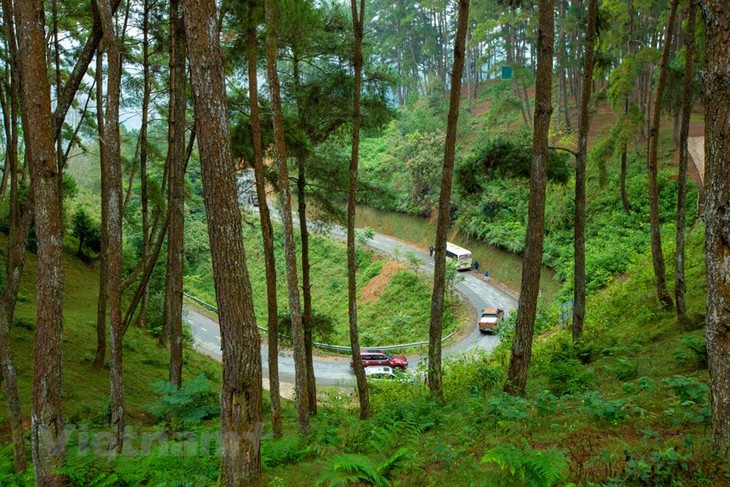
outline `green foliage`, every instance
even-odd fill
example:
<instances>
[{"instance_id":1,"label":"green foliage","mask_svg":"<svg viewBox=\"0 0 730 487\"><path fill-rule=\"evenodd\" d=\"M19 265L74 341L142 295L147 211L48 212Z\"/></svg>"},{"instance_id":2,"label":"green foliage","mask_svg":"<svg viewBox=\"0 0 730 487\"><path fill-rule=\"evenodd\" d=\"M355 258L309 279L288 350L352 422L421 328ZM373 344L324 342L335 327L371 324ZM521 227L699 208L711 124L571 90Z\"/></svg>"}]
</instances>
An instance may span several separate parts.
<instances>
[{"instance_id":1,"label":"green foliage","mask_svg":"<svg viewBox=\"0 0 730 487\"><path fill-rule=\"evenodd\" d=\"M262 441L261 458L262 467L265 469L272 469L278 466L298 463L310 453L310 448L298 437L288 437L276 440L268 440Z\"/></svg>"},{"instance_id":2,"label":"green foliage","mask_svg":"<svg viewBox=\"0 0 730 487\"><path fill-rule=\"evenodd\" d=\"M369 242L373 239L375 235L375 231L370 227L365 228L356 230L356 240L359 244L363 246L367 246Z\"/></svg>"},{"instance_id":3,"label":"green foliage","mask_svg":"<svg viewBox=\"0 0 730 487\"><path fill-rule=\"evenodd\" d=\"M506 394L501 394L487 400L486 413L489 418L493 418L497 423L506 422L516 422L525 420L528 416L527 411L527 401L523 398Z\"/></svg>"},{"instance_id":4,"label":"green foliage","mask_svg":"<svg viewBox=\"0 0 730 487\"><path fill-rule=\"evenodd\" d=\"M80 206L74 213L72 217L72 235L76 237L79 241L79 254L84 247L96 253L100 252L101 248L101 231L99 223L95 222L84 208Z\"/></svg>"},{"instance_id":5,"label":"green foliage","mask_svg":"<svg viewBox=\"0 0 730 487\"><path fill-rule=\"evenodd\" d=\"M382 462L376 464L369 458L363 455L351 454L338 455L330 461L329 469L321 474L316 485L332 487L347 486L358 483L375 487L386 487L392 485L391 480L399 463L410 456L410 452L405 448L400 448Z\"/></svg>"},{"instance_id":6,"label":"green foliage","mask_svg":"<svg viewBox=\"0 0 730 487\"><path fill-rule=\"evenodd\" d=\"M624 484L659 485L675 485L671 480L675 478L681 473L689 470L690 453L680 453L675 447L668 447L663 449L652 451L647 455L632 451L626 451L626 466L620 481Z\"/></svg>"},{"instance_id":7,"label":"green foliage","mask_svg":"<svg viewBox=\"0 0 730 487\"><path fill-rule=\"evenodd\" d=\"M675 355L675 360L681 364L686 365L692 365L701 370L707 369L708 364L708 360L706 340L704 337L688 335L680 338L680 342L684 345L685 349L678 351Z\"/></svg>"},{"instance_id":8,"label":"green foliage","mask_svg":"<svg viewBox=\"0 0 730 487\"><path fill-rule=\"evenodd\" d=\"M218 403L218 394L212 390L210 381L203 375L199 375L188 381L184 381L180 389L168 381L159 381L151 385L154 392L160 396L156 401L148 405L147 410L160 421L164 420L169 416L173 431L180 427L187 427L199 424L204 420L217 416L220 412L220 407Z\"/></svg>"},{"instance_id":9,"label":"green foliage","mask_svg":"<svg viewBox=\"0 0 730 487\"><path fill-rule=\"evenodd\" d=\"M468 158L457 167L455 172L457 185L465 195L474 195L482 192L486 181L497 178L506 179L529 179L532 162L532 152L529 134L523 133L515 140L501 137L491 139L476 149L474 157ZM550 180L561 183L567 182L571 174L568 155L562 152L551 151L547 167L547 175Z\"/></svg>"},{"instance_id":10,"label":"green foliage","mask_svg":"<svg viewBox=\"0 0 730 487\"><path fill-rule=\"evenodd\" d=\"M616 363L613 369L614 374L617 380L622 381L632 380L638 376L638 371L639 367L637 362L625 357L621 357L616 360Z\"/></svg>"},{"instance_id":11,"label":"green foliage","mask_svg":"<svg viewBox=\"0 0 730 487\"><path fill-rule=\"evenodd\" d=\"M597 391L591 391L581 396L580 399L582 403L581 409L595 419L600 421L604 421L614 423L625 420L628 414L628 405L623 399L609 400L604 399L601 393Z\"/></svg>"},{"instance_id":12,"label":"green foliage","mask_svg":"<svg viewBox=\"0 0 730 487\"><path fill-rule=\"evenodd\" d=\"M556 449L534 450L528 444L521 448L511 444L503 444L489 450L482 458L481 462L487 464L496 464L505 474L509 475L512 485L524 485L532 487L549 487L562 483L567 479L568 469L568 460L562 452Z\"/></svg>"},{"instance_id":13,"label":"green foliage","mask_svg":"<svg viewBox=\"0 0 730 487\"><path fill-rule=\"evenodd\" d=\"M687 423L705 423L709 422L711 414L709 393L710 389L707 385L685 376L679 375L664 379L663 383L671 388L677 398L664 413L671 418L675 424Z\"/></svg>"},{"instance_id":14,"label":"green foliage","mask_svg":"<svg viewBox=\"0 0 730 487\"><path fill-rule=\"evenodd\" d=\"M548 379L548 383L550 391L559 396L567 394L575 394L584 391L595 384L596 379L595 375L592 371L581 364L581 362L574 358L564 359L556 358L550 362L549 368L547 371Z\"/></svg>"}]
</instances>

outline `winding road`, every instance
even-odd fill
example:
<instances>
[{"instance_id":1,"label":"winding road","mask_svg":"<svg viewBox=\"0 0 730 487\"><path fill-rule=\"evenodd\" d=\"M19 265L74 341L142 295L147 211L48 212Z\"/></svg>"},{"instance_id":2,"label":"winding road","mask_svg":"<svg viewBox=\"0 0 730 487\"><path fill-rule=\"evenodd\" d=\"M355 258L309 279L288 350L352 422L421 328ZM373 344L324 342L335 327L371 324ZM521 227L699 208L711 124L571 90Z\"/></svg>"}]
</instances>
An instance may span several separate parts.
<instances>
[{"instance_id":1,"label":"winding road","mask_svg":"<svg viewBox=\"0 0 730 487\"><path fill-rule=\"evenodd\" d=\"M474 317L472 330L452 339L457 341L443 348L444 355L457 354L476 348L490 350L496 346L499 340L497 336L481 334L478 330L476 324L477 319L476 312L486 307L495 306L503 308L507 314L518 305L510 295L484 280L482 276L473 272L461 272L461 277L454 288L471 307ZM190 307L185 307L186 318L192 330L196 347L199 351L216 359L221 360L221 349L219 325L216 321ZM314 356L314 369L317 383L327 385L348 384L354 381L354 376L349 366L350 357L327 357ZM420 258L424 263L421 267L423 272L433 276L434 267L433 259L425 252L410 245L387 236L376 234L367 244L372 248L392 257L399 253L403 256L407 251ZM286 383L294 383L294 360L290 350L281 350L278 357L280 381ZM264 377L268 377L268 347L264 339L261 348ZM344 239L345 233L341 227L333 227L329 233L334 237ZM409 356L409 364L417 364L420 356Z\"/></svg>"}]
</instances>

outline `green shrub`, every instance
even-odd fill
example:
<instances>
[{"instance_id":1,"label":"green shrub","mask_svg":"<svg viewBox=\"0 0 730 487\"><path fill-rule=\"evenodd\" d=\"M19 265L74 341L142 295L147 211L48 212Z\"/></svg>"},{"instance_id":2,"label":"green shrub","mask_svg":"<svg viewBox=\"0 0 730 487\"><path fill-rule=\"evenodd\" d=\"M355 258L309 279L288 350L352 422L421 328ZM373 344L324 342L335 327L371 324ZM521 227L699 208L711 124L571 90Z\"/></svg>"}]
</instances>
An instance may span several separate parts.
<instances>
[{"instance_id":1,"label":"green shrub","mask_svg":"<svg viewBox=\"0 0 730 487\"><path fill-rule=\"evenodd\" d=\"M580 398L582 403L581 409L597 420L615 423L626 419L627 415L627 405L626 401L620 399L614 400L605 400L599 391L592 391L585 394Z\"/></svg>"},{"instance_id":2,"label":"green shrub","mask_svg":"<svg viewBox=\"0 0 730 487\"><path fill-rule=\"evenodd\" d=\"M590 387L595 383L595 374L584 366L576 359L569 359L563 360L555 359L550 362L548 372L548 386L551 392L559 396L567 394L575 394L584 391Z\"/></svg>"},{"instance_id":3,"label":"green shrub","mask_svg":"<svg viewBox=\"0 0 730 487\"><path fill-rule=\"evenodd\" d=\"M261 461L263 469L272 469L281 465L295 464L299 462L309 454L310 450L297 436L293 436L276 440L263 441L261 447Z\"/></svg>"},{"instance_id":4,"label":"green shrub","mask_svg":"<svg viewBox=\"0 0 730 487\"><path fill-rule=\"evenodd\" d=\"M624 357L621 357L616 360L616 363L612 369L615 376L617 380L621 381L625 381L632 380L638 376L638 363L628 358Z\"/></svg>"},{"instance_id":5,"label":"green shrub","mask_svg":"<svg viewBox=\"0 0 730 487\"><path fill-rule=\"evenodd\" d=\"M681 453L671 446L664 449L653 451L646 455L631 451L626 451L626 466L623 472L623 479L615 479L623 484L634 485L638 484L645 485L676 485L673 481L680 473L688 471L690 454L686 453Z\"/></svg>"},{"instance_id":6,"label":"green shrub","mask_svg":"<svg viewBox=\"0 0 730 487\"><path fill-rule=\"evenodd\" d=\"M147 405L147 411L160 421L167 420L168 414L172 429L199 424L204 420L217 416L220 412L218 394L214 391L207 377L201 374L186 382L178 389L168 381L159 381L152 384L153 391L160 396L156 401Z\"/></svg>"},{"instance_id":7,"label":"green shrub","mask_svg":"<svg viewBox=\"0 0 730 487\"><path fill-rule=\"evenodd\" d=\"M672 389L677 398L664 413L672 418L675 424L686 423L705 423L709 422L711 414L709 394L711 389L706 385L691 378L679 375L677 375L662 381Z\"/></svg>"},{"instance_id":8,"label":"green shrub","mask_svg":"<svg viewBox=\"0 0 730 487\"><path fill-rule=\"evenodd\" d=\"M493 420L497 423L508 422L517 422L526 419L528 415L527 410L527 401L523 398L506 394L501 394L487 400L486 413L489 419Z\"/></svg>"}]
</instances>

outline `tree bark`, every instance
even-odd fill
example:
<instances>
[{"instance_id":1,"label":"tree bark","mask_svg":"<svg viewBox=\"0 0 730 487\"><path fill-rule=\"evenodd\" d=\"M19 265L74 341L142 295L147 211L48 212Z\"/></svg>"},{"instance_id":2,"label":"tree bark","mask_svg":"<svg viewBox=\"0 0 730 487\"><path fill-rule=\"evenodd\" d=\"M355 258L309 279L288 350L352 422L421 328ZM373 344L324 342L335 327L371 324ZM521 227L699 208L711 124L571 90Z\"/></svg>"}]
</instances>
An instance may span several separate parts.
<instances>
[{"instance_id":1,"label":"tree bark","mask_svg":"<svg viewBox=\"0 0 730 487\"><path fill-rule=\"evenodd\" d=\"M705 103L705 144L706 162L705 171L705 255L707 274L707 305L706 332L711 394L711 416L713 445L722 458L727 458L730 447L730 92L727 78L730 66L730 4L724 0L701 0L701 5L706 31L706 59L704 79L705 95L711 103Z\"/></svg>"},{"instance_id":2,"label":"tree bark","mask_svg":"<svg viewBox=\"0 0 730 487\"><path fill-rule=\"evenodd\" d=\"M688 154L688 142L690 118L693 100L693 83L694 65L693 61L696 18L696 0L689 0L687 13L688 17L684 38L685 50L685 67L682 109L681 116L679 167L677 185L677 219L675 269L675 298L678 318L683 319L686 313L685 298L685 236L686 214L687 180Z\"/></svg>"},{"instance_id":3,"label":"tree bark","mask_svg":"<svg viewBox=\"0 0 730 487\"><path fill-rule=\"evenodd\" d=\"M268 352L268 368L272 429L274 438L279 438L283 435L278 365L278 321L277 280L274 247L273 231L266 193L266 180L264 170L260 115L258 100L257 55L257 40L256 25L253 13L258 3L258 0L248 0L249 23L247 33L248 73L249 92L251 111L250 118L254 152L254 163L255 183L259 207L259 211L264 252L267 298Z\"/></svg>"},{"instance_id":4,"label":"tree bark","mask_svg":"<svg viewBox=\"0 0 730 487\"><path fill-rule=\"evenodd\" d=\"M292 326L295 369L295 390L297 405L298 430L301 436L309 435L310 423L308 402L306 356L297 273L297 263L293 230L292 209L284 134L284 123L277 69L277 28L278 0L265 0L267 32L267 75L269 84L275 143L275 149L278 168L279 194L284 234L284 246L290 314Z\"/></svg>"},{"instance_id":5,"label":"tree bark","mask_svg":"<svg viewBox=\"0 0 730 487\"><path fill-rule=\"evenodd\" d=\"M533 141L533 152L528 210L528 218L521 287L515 333L506 382L504 388L507 393L524 395L531 355L542 259L542 252L544 236L544 216L546 181L546 167L548 155L548 139L552 109L551 97L552 81L552 64L554 45L553 0L540 0L537 48L538 54L536 85L536 99Z\"/></svg>"},{"instance_id":6,"label":"tree bark","mask_svg":"<svg viewBox=\"0 0 730 487\"><path fill-rule=\"evenodd\" d=\"M626 189L627 167L627 158L628 142L623 143L621 156L620 179L620 191L623 208L627 215L631 215L631 208L629 203ZM633 50L632 46L633 38L634 16L633 5L633 0L628 0L627 12L628 16L628 29L626 43L627 43L629 55L633 55ZM630 95L628 90L624 98L624 116L628 116Z\"/></svg>"},{"instance_id":7,"label":"tree bark","mask_svg":"<svg viewBox=\"0 0 730 487\"><path fill-rule=\"evenodd\" d=\"M30 166L36 209L35 216L37 244L36 318L33 377L32 423L31 434L36 483L45 486L62 485L64 478L55 471L62 466L66 450L63 426L61 397L62 385L62 339L63 321L62 288L63 283L61 209L58 204L60 191L54 147L54 131L45 50L44 16L43 1L29 0L16 4L18 44L23 46L23 55L18 58L22 81L21 101L27 160Z\"/></svg>"},{"instance_id":8,"label":"tree bark","mask_svg":"<svg viewBox=\"0 0 730 487\"><path fill-rule=\"evenodd\" d=\"M357 0L351 0L351 11L354 35L353 65L354 71L354 89L351 156L349 167L348 186L347 229L348 292L348 308L349 330L353 369L356 377L356 386L360 408L360 419L367 419L370 415L370 406L368 386L361 358L357 322L357 300L355 248L355 221L360 132L361 122L361 99L363 60L362 48L364 25L365 0L360 0L359 9Z\"/></svg>"},{"instance_id":9,"label":"tree bark","mask_svg":"<svg viewBox=\"0 0 730 487\"><path fill-rule=\"evenodd\" d=\"M306 177L304 156L300 155L297 158L297 198L301 246L302 284L302 292L303 310L302 321L304 332L305 352L307 372L307 379L308 403L310 414L317 414L317 401L316 380L313 363L313 332L314 322L312 306L309 249L309 236L306 211ZM297 104L297 113L300 123L304 124L301 108L299 60L297 52L293 49L293 71L295 87L295 93Z\"/></svg>"},{"instance_id":10,"label":"tree bark","mask_svg":"<svg viewBox=\"0 0 730 487\"><path fill-rule=\"evenodd\" d=\"M649 187L649 212L650 220L652 257L658 297L660 303L663 308L667 309L673 306L672 298L667 291L665 265L661 240L661 226L659 210L659 197L657 177L657 157L661 107L661 101L665 87L671 44L671 37L675 22L678 0L671 0L670 11L665 36L657 84L656 95L652 116L647 160Z\"/></svg>"},{"instance_id":11,"label":"tree bark","mask_svg":"<svg viewBox=\"0 0 730 487\"><path fill-rule=\"evenodd\" d=\"M451 74L451 85L449 109L447 120L446 134L437 223L434 260L435 264L429 334L428 385L432 396L443 402L443 392L441 358L441 343L443 328L446 259L446 243L450 222L452 185L454 168L458 120L464 62L465 42L468 23L470 0L459 0L457 28L454 46L454 62Z\"/></svg>"},{"instance_id":12,"label":"tree bark","mask_svg":"<svg viewBox=\"0 0 730 487\"><path fill-rule=\"evenodd\" d=\"M152 236L150 232L147 164L148 156L148 119L151 90L151 85L149 55L149 25L150 5L149 0L143 0L143 43L142 47L143 53L143 87L142 116L139 139L140 151L140 190L142 221L143 253L143 260L146 264L150 260L152 241ZM145 284L140 314L137 319L137 325L142 328L146 328L149 297L149 286Z\"/></svg>"},{"instance_id":13,"label":"tree bark","mask_svg":"<svg viewBox=\"0 0 730 487\"><path fill-rule=\"evenodd\" d=\"M97 345L93 366L94 370L101 370L104 364L106 352L106 337L108 294L108 234L107 230L108 218L109 187L105 149L103 102L103 49L98 50L96 60L96 102L97 126L99 142L99 153L101 182L101 246L99 264L99 288L97 308L97 321L96 325Z\"/></svg>"},{"instance_id":14,"label":"tree bark","mask_svg":"<svg viewBox=\"0 0 730 487\"><path fill-rule=\"evenodd\" d=\"M168 153L166 162L168 169L168 205L170 213L167 235L168 246L164 312L165 322L163 328L169 330L170 338L170 358L169 381L178 388L182 386L183 352L182 315L183 301L184 231L185 168L186 164L185 121L186 98L185 93L186 76L185 67L185 29L179 0L172 0L170 4L170 61L168 139Z\"/></svg>"},{"instance_id":15,"label":"tree bark","mask_svg":"<svg viewBox=\"0 0 730 487\"><path fill-rule=\"evenodd\" d=\"M260 444L263 425L261 351L243 242L242 226L231 152L223 61L219 42L215 2L211 0L183 0L182 4L195 110L195 120L201 164L201 171L216 295L219 313L223 361L221 412L222 455L219 483L226 486L255 485L260 475Z\"/></svg>"},{"instance_id":16,"label":"tree bark","mask_svg":"<svg viewBox=\"0 0 730 487\"><path fill-rule=\"evenodd\" d=\"M18 198L18 137L17 106L19 101L17 51L13 18L12 2L4 0L3 7L6 41L10 58L8 70L9 88L4 97L3 112L6 138L5 142L6 150L5 167L3 173L3 191L9 177L11 179L10 212L10 233L8 243L8 257L6 261L6 287L4 299L0 303L0 378L4 378L13 452L14 471L19 473L27 468L23 427L14 356L10 339L9 327L12 322L19 284L19 280L24 261L28 232L33 213L32 189L25 206L26 210L21 216Z\"/></svg>"},{"instance_id":17,"label":"tree bark","mask_svg":"<svg viewBox=\"0 0 730 487\"><path fill-rule=\"evenodd\" d=\"M586 165L588 146L588 134L590 126L590 118L589 107L591 96L591 84L593 77L594 53L597 31L598 0L589 0L584 56L584 65L581 95L581 103L579 117L578 152L576 160L574 239L574 289L572 331L573 340L577 341L582 337L585 313L586 287L585 250L586 196Z\"/></svg>"},{"instance_id":18,"label":"tree bark","mask_svg":"<svg viewBox=\"0 0 730 487\"><path fill-rule=\"evenodd\" d=\"M122 270L122 197L121 152L119 129L119 105L121 86L121 58L114 27L112 8L109 0L98 0L99 14L103 32L103 42L107 59L107 98L104 129L105 142L104 146L109 197L107 208L108 260L108 296L110 323L111 431L109 449L114 453L121 453L123 447L125 418L123 372L123 330L121 292Z\"/></svg>"}]
</instances>

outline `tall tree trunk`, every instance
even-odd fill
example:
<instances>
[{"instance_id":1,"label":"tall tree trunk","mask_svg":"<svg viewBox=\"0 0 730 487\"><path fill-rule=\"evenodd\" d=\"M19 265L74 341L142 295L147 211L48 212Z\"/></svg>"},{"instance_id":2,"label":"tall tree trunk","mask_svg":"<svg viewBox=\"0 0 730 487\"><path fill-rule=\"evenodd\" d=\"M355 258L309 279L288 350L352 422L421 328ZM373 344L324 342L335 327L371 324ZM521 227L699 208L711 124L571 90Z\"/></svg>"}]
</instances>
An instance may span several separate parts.
<instances>
[{"instance_id":1,"label":"tall tree trunk","mask_svg":"<svg viewBox=\"0 0 730 487\"><path fill-rule=\"evenodd\" d=\"M247 40L249 93L251 109L251 125L254 153L254 161L255 183L258 201L264 252L267 298L268 352L268 368L272 429L274 438L280 438L283 434L278 365L278 321L277 280L275 260L273 232L266 192L266 180L264 170L260 115L258 100L257 53L257 24L254 17L254 11L258 3L258 0L248 0L248 17Z\"/></svg>"},{"instance_id":2,"label":"tall tree trunk","mask_svg":"<svg viewBox=\"0 0 730 487\"><path fill-rule=\"evenodd\" d=\"M665 87L671 44L671 37L676 16L678 0L671 0L670 11L664 42L657 86L656 95L652 117L647 161L649 185L649 213L650 219L652 256L658 299L663 308L671 308L673 303L666 286L665 266L661 240L661 224L659 210L659 197L657 177L657 157L661 110L661 101Z\"/></svg>"},{"instance_id":3,"label":"tall tree trunk","mask_svg":"<svg viewBox=\"0 0 730 487\"><path fill-rule=\"evenodd\" d=\"M357 0L351 0L351 11L354 35L354 49L353 56L354 78L352 135L351 156L349 167L348 186L347 235L348 285L348 308L349 330L353 369L356 377L356 386L360 408L360 419L367 419L370 415L369 391L361 358L357 322L357 301L355 247L355 223L360 131L361 123L361 99L363 62L362 47L364 27L365 0L360 0L359 9Z\"/></svg>"},{"instance_id":4,"label":"tall tree trunk","mask_svg":"<svg viewBox=\"0 0 730 487\"><path fill-rule=\"evenodd\" d=\"M19 280L23 265L28 232L33 213L32 190L27 201L25 214L20 215L18 197L18 133L17 110L19 99L18 79L19 73L13 16L12 1L3 0L3 12L5 27L5 37L10 59L8 69L9 87L7 91L3 109L6 139L5 144L6 151L5 166L3 173L3 185L11 178L10 211L10 232L8 244L8 257L6 261L6 291L0 304L0 378L4 378L13 452L14 471L19 473L27 468L23 427L14 356L10 339L9 329L12 322L19 284Z\"/></svg>"},{"instance_id":5,"label":"tall tree trunk","mask_svg":"<svg viewBox=\"0 0 730 487\"><path fill-rule=\"evenodd\" d=\"M302 274L303 322L308 386L307 384L309 410L311 414L317 414L317 401L316 380L313 363L313 336L314 320L312 306L309 251L309 236L306 213L306 187L305 170L303 157L298 157L298 176L297 180L298 196L298 210L300 227Z\"/></svg>"},{"instance_id":6,"label":"tall tree trunk","mask_svg":"<svg viewBox=\"0 0 730 487\"><path fill-rule=\"evenodd\" d=\"M122 277L122 185L119 125L119 108L121 77L121 58L114 28L112 8L109 0L99 0L98 4L103 33L103 42L106 54L108 70L107 85L107 98L104 129L105 142L104 147L109 188L108 218L107 223L108 245L108 291L110 326L111 431L109 449L115 453L121 453L124 439L125 415L123 374L122 319L121 285Z\"/></svg>"},{"instance_id":7,"label":"tall tree trunk","mask_svg":"<svg viewBox=\"0 0 730 487\"><path fill-rule=\"evenodd\" d=\"M685 235L687 184L688 146L689 126L693 100L692 86L694 67L693 61L696 14L696 0L689 0L687 13L688 17L684 38L685 50L685 67L680 137L680 145L677 198L677 217L675 271L675 296L678 318L683 319L686 313L685 300Z\"/></svg>"},{"instance_id":8,"label":"tall tree trunk","mask_svg":"<svg viewBox=\"0 0 730 487\"><path fill-rule=\"evenodd\" d=\"M706 330L709 370L711 387L712 429L713 445L722 458L727 458L730 450L730 91L727 83L730 64L730 3L723 0L702 0L701 5L706 31L706 61L704 78L705 96L713 102L705 104L705 152L706 156L705 175L705 240L707 279L707 317Z\"/></svg>"},{"instance_id":9,"label":"tall tree trunk","mask_svg":"<svg viewBox=\"0 0 730 487\"><path fill-rule=\"evenodd\" d=\"M183 352L182 315L183 301L184 231L184 201L186 157L185 134L185 117L186 107L185 86L186 82L185 59L185 29L179 0L172 0L170 4L170 85L168 132L168 151L166 164L168 168L168 205L170 213L167 235L168 245L164 317L166 322L163 326L170 334L170 358L169 381L178 388L182 386Z\"/></svg>"},{"instance_id":10,"label":"tall tree trunk","mask_svg":"<svg viewBox=\"0 0 730 487\"><path fill-rule=\"evenodd\" d=\"M437 223L434 260L435 264L429 334L428 382L431 395L441 401L444 401L442 379L441 356L441 344L443 323L446 259L446 243L450 222L452 185L454 168L458 118L461 93L462 76L464 64L465 41L468 23L470 0L459 0L457 28L454 46L454 62L451 74L451 86L449 110L447 118L447 124Z\"/></svg>"},{"instance_id":11,"label":"tall tree trunk","mask_svg":"<svg viewBox=\"0 0 730 487\"><path fill-rule=\"evenodd\" d=\"M101 249L99 263L99 288L97 308L97 321L96 325L97 343L93 368L99 370L103 368L106 352L106 337L108 294L108 214L109 188L106 158L104 146L105 142L104 131L103 98L103 49L98 50L96 60L96 103L97 125L100 151L99 152L101 182Z\"/></svg>"},{"instance_id":12,"label":"tall tree trunk","mask_svg":"<svg viewBox=\"0 0 730 487\"><path fill-rule=\"evenodd\" d=\"M579 118L578 151L576 163L574 237L574 286L572 334L574 342L582 337L585 311L586 287L585 251L586 191L586 165L588 145L588 134L590 126L590 118L589 107L591 95L591 84L593 77L594 51L597 33L598 0L589 0L584 56L584 65Z\"/></svg>"},{"instance_id":13,"label":"tall tree trunk","mask_svg":"<svg viewBox=\"0 0 730 487\"><path fill-rule=\"evenodd\" d=\"M275 149L278 168L279 194L284 234L284 248L290 313L292 328L295 369L295 389L297 405L298 429L301 436L309 435L310 423L308 401L309 395L307 388L308 384L304 333L303 329L297 271L291 200L284 133L284 123L277 69L277 32L278 0L265 0L267 32L266 42L267 64L267 75L269 84L275 143Z\"/></svg>"},{"instance_id":14,"label":"tall tree trunk","mask_svg":"<svg viewBox=\"0 0 730 487\"><path fill-rule=\"evenodd\" d=\"M221 408L222 457L219 482L225 486L255 485L260 475L260 442L263 423L261 351L243 242L242 226L232 159L225 88L225 75L216 19L216 8L214 0L183 0L182 4L195 110L195 119L201 165L201 171L216 294L219 312L223 361Z\"/></svg>"},{"instance_id":15,"label":"tall tree trunk","mask_svg":"<svg viewBox=\"0 0 730 487\"><path fill-rule=\"evenodd\" d=\"M521 287L515 333L506 382L504 388L507 393L524 395L531 356L534 327L541 269L544 234L544 215L546 180L546 168L548 156L548 139L552 106L551 100L552 78L552 64L554 45L553 0L539 0L539 19L537 44L538 58L536 84L536 100L533 139L533 152L528 210L528 218Z\"/></svg>"},{"instance_id":16,"label":"tall tree trunk","mask_svg":"<svg viewBox=\"0 0 730 487\"><path fill-rule=\"evenodd\" d=\"M304 332L305 350L308 386L307 384L309 410L311 414L317 414L317 401L316 380L313 363L313 335L314 321L312 305L309 250L309 236L306 211L306 177L304 156L300 155L297 158L297 198L300 229L302 277L302 292L303 310L302 321ZM292 60L297 108L297 113L300 123L304 124L303 115L301 108L299 60L298 54L295 49L292 54Z\"/></svg>"},{"instance_id":17,"label":"tall tree trunk","mask_svg":"<svg viewBox=\"0 0 730 487\"><path fill-rule=\"evenodd\" d=\"M35 216L38 260L36 286L37 301L34 351L32 417L31 437L36 480L37 485L51 486L63 484L63 476L56 472L62 466L66 448L63 427L61 396L62 386L62 339L63 321L62 288L63 284L61 210L58 204L61 189L58 183L50 93L45 55L44 9L42 0L29 0L16 3L18 45L23 45L23 56L19 56L20 77L22 78L21 101L27 160L31 171L36 209Z\"/></svg>"},{"instance_id":18,"label":"tall tree trunk","mask_svg":"<svg viewBox=\"0 0 730 487\"><path fill-rule=\"evenodd\" d=\"M627 167L627 157L628 143L624 142L622 147L620 175L620 189L622 205L627 215L631 215L631 208L629 203L626 189ZM633 39L634 14L633 9L633 0L628 0L628 4L627 8L628 14L628 29L626 42L628 46L628 51L630 56L633 55L633 49L632 45ZM624 116L628 116L630 92L629 94L628 90L624 98Z\"/></svg>"},{"instance_id":19,"label":"tall tree trunk","mask_svg":"<svg viewBox=\"0 0 730 487\"><path fill-rule=\"evenodd\" d=\"M142 117L139 140L140 148L140 178L143 248L143 260L146 264L150 259L152 240L150 232L147 164L148 156L148 116L151 91L151 85L149 55L149 25L150 5L149 0L144 0L143 5L143 86ZM149 297L149 286L145 285L140 314L137 319L137 325L142 328L146 328Z\"/></svg>"}]
</instances>

